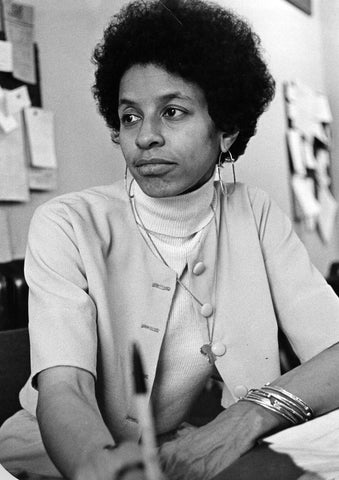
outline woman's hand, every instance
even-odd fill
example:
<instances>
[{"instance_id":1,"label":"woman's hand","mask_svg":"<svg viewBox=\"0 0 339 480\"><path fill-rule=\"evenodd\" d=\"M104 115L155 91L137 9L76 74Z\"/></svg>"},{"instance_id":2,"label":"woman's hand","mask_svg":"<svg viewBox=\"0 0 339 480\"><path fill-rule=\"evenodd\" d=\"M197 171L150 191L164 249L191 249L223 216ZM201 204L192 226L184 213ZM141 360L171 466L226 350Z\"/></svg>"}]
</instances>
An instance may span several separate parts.
<instances>
[{"instance_id":1,"label":"woman's hand","mask_svg":"<svg viewBox=\"0 0 339 480\"><path fill-rule=\"evenodd\" d=\"M140 448L136 443L130 442L126 442L121 444L116 448L108 446L99 450L88 456L82 461L72 480L146 480L143 469L142 457Z\"/></svg>"},{"instance_id":2,"label":"woman's hand","mask_svg":"<svg viewBox=\"0 0 339 480\"><path fill-rule=\"evenodd\" d=\"M215 476L243 454L255 446L257 439L274 429L287 426L280 418L262 407L248 402L238 402L221 413L210 423L172 441L163 444L160 449L160 455L165 474L169 480L207 480Z\"/></svg>"}]
</instances>

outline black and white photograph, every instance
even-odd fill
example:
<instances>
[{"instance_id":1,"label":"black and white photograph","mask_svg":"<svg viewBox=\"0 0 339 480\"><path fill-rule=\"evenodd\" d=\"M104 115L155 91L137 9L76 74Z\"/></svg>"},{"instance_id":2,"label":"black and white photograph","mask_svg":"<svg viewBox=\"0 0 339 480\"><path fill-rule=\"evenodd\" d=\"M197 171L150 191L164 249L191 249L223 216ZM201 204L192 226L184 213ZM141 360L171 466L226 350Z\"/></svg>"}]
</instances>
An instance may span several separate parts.
<instances>
[{"instance_id":1,"label":"black and white photograph","mask_svg":"<svg viewBox=\"0 0 339 480\"><path fill-rule=\"evenodd\" d=\"M0 0L0 480L339 480L339 0Z\"/></svg>"}]
</instances>

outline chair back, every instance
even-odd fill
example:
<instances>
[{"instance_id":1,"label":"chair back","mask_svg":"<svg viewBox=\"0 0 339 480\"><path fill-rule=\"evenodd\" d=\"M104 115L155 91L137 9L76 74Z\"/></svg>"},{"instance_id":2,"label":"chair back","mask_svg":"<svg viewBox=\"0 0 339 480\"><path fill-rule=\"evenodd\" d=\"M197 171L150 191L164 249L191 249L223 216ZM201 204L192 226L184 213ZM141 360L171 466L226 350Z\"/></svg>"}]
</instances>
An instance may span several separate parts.
<instances>
[{"instance_id":1,"label":"chair back","mask_svg":"<svg viewBox=\"0 0 339 480\"><path fill-rule=\"evenodd\" d=\"M18 329L10 330L0 332L0 425L9 417L21 408L19 402L18 395L20 390L29 377L30 371L30 360L29 337L27 328L22 328Z\"/></svg>"}]
</instances>

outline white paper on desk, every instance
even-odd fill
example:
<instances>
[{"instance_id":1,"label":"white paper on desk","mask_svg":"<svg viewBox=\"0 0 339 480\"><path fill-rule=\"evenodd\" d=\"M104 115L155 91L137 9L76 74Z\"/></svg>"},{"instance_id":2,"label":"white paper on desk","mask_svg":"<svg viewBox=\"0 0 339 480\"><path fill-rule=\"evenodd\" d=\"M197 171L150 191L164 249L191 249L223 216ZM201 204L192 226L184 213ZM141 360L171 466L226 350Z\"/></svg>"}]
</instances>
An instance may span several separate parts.
<instances>
[{"instance_id":1,"label":"white paper on desk","mask_svg":"<svg viewBox=\"0 0 339 480\"><path fill-rule=\"evenodd\" d=\"M29 167L28 171L29 183L29 187L31 190L42 191L51 191L56 189L57 185L57 170L55 169L37 168L33 167Z\"/></svg>"},{"instance_id":2,"label":"white paper on desk","mask_svg":"<svg viewBox=\"0 0 339 480\"><path fill-rule=\"evenodd\" d=\"M4 95L5 107L7 115L12 115L26 108L31 106L31 102L28 90L26 84L17 88L10 90L4 90Z\"/></svg>"},{"instance_id":3,"label":"white paper on desk","mask_svg":"<svg viewBox=\"0 0 339 480\"><path fill-rule=\"evenodd\" d=\"M12 476L0 463L0 479L3 480L9 480L17 478L13 476Z\"/></svg>"},{"instance_id":4,"label":"white paper on desk","mask_svg":"<svg viewBox=\"0 0 339 480\"><path fill-rule=\"evenodd\" d=\"M319 203L315 197L314 186L313 180L310 178L304 178L297 175L293 175L292 180L292 185L293 191L298 201L300 207L305 217L316 217L319 215L321 208Z\"/></svg>"},{"instance_id":5,"label":"white paper on desk","mask_svg":"<svg viewBox=\"0 0 339 480\"><path fill-rule=\"evenodd\" d=\"M13 260L12 247L9 224L8 219L7 211L0 207L0 262L8 262ZM1 479L1 474L0 477Z\"/></svg>"},{"instance_id":6,"label":"white paper on desk","mask_svg":"<svg viewBox=\"0 0 339 480\"><path fill-rule=\"evenodd\" d=\"M57 162L55 150L54 131L54 116L53 112L35 107L24 109L24 114L28 152L30 159L30 164L35 167L46 168L57 168Z\"/></svg>"},{"instance_id":7,"label":"white paper on desk","mask_svg":"<svg viewBox=\"0 0 339 480\"><path fill-rule=\"evenodd\" d=\"M306 175L304 152L303 141L300 134L297 130L293 129L288 129L287 134L287 140L293 166L294 171L298 174L302 175Z\"/></svg>"},{"instance_id":8,"label":"white paper on desk","mask_svg":"<svg viewBox=\"0 0 339 480\"><path fill-rule=\"evenodd\" d=\"M335 221L338 205L336 201L327 187L323 187L319 189L318 199L321 208L320 213L318 219L318 224L319 232L323 241L327 243L330 241ZM339 454L339 444L338 446L338 456Z\"/></svg>"},{"instance_id":9,"label":"white paper on desk","mask_svg":"<svg viewBox=\"0 0 339 480\"><path fill-rule=\"evenodd\" d=\"M29 194L27 174L25 163L23 137L22 123L20 118L20 114L16 114L16 120L20 126L17 129L7 134L0 132L0 201L29 201Z\"/></svg>"},{"instance_id":10,"label":"white paper on desk","mask_svg":"<svg viewBox=\"0 0 339 480\"><path fill-rule=\"evenodd\" d=\"M5 27L7 40L13 44L13 76L22 81L34 84L36 83L34 48L34 8L29 5L25 5L21 3L17 3L11 0L4 0L4 9Z\"/></svg>"},{"instance_id":11,"label":"white paper on desk","mask_svg":"<svg viewBox=\"0 0 339 480\"><path fill-rule=\"evenodd\" d=\"M285 453L289 455L297 465L301 467L305 470L317 473L326 480L339 480L339 409L338 409L323 416L298 426L287 429L271 436L265 438L264 441L270 443L270 448L280 453Z\"/></svg>"},{"instance_id":12,"label":"white paper on desk","mask_svg":"<svg viewBox=\"0 0 339 480\"><path fill-rule=\"evenodd\" d=\"M7 41L4 41L0 40L0 71L3 72L12 72L13 70L13 60L12 47L12 43Z\"/></svg>"}]
</instances>

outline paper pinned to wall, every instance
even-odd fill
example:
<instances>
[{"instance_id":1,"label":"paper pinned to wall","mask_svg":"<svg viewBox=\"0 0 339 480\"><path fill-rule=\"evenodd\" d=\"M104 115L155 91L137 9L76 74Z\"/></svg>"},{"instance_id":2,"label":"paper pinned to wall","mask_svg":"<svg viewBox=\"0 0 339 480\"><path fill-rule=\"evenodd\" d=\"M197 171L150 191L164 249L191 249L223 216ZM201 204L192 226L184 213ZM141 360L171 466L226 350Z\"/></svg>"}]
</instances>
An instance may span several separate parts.
<instances>
[{"instance_id":1,"label":"paper pinned to wall","mask_svg":"<svg viewBox=\"0 0 339 480\"><path fill-rule=\"evenodd\" d=\"M53 169L38 168L34 167L30 167L28 171L29 183L29 189L37 191L50 191L56 189L57 185L57 170Z\"/></svg>"},{"instance_id":2,"label":"paper pinned to wall","mask_svg":"<svg viewBox=\"0 0 339 480\"><path fill-rule=\"evenodd\" d=\"M336 213L338 208L338 205L331 193L328 189L323 187L319 189L318 199L321 209L320 214L318 220L318 226L319 232L323 241L327 243L330 241L335 222Z\"/></svg>"},{"instance_id":3,"label":"paper pinned to wall","mask_svg":"<svg viewBox=\"0 0 339 480\"><path fill-rule=\"evenodd\" d=\"M293 166L294 172L295 172L301 175L305 175L306 173L305 163L304 156L304 149L301 137L299 131L292 129L287 130L287 140Z\"/></svg>"},{"instance_id":4,"label":"paper pinned to wall","mask_svg":"<svg viewBox=\"0 0 339 480\"><path fill-rule=\"evenodd\" d=\"M0 71L3 72L12 72L13 70L13 61L12 44L11 42L0 40Z\"/></svg>"},{"instance_id":5,"label":"paper pinned to wall","mask_svg":"<svg viewBox=\"0 0 339 480\"><path fill-rule=\"evenodd\" d=\"M330 161L330 155L328 151L328 150L323 149L319 149L317 153L317 169L316 171L318 184L322 187L330 187L331 181L331 179L329 175Z\"/></svg>"},{"instance_id":6,"label":"paper pinned to wall","mask_svg":"<svg viewBox=\"0 0 339 480\"><path fill-rule=\"evenodd\" d=\"M26 108L31 106L31 102L26 84L19 87L12 90L3 90L4 94L4 103L7 115L13 115L17 113Z\"/></svg>"},{"instance_id":7,"label":"paper pinned to wall","mask_svg":"<svg viewBox=\"0 0 339 480\"><path fill-rule=\"evenodd\" d=\"M317 165L317 163L313 150L313 145L308 141L303 141L305 165L307 169L315 169Z\"/></svg>"},{"instance_id":8,"label":"paper pinned to wall","mask_svg":"<svg viewBox=\"0 0 339 480\"><path fill-rule=\"evenodd\" d=\"M11 241L10 230L8 220L7 212L0 208L0 262L10 262L13 258Z\"/></svg>"},{"instance_id":9,"label":"paper pinned to wall","mask_svg":"<svg viewBox=\"0 0 339 480\"><path fill-rule=\"evenodd\" d=\"M309 218L317 218L320 212L321 207L318 201L314 195L314 183L311 178L307 178L301 177L294 175L292 179L292 187L295 195L298 201L300 207L303 213L304 217Z\"/></svg>"},{"instance_id":10,"label":"paper pinned to wall","mask_svg":"<svg viewBox=\"0 0 339 480\"><path fill-rule=\"evenodd\" d=\"M17 128L18 128L18 124L14 116L10 115L7 115L6 109L5 106L5 95L4 91L0 86L0 130L1 130L5 133L9 133Z\"/></svg>"},{"instance_id":11,"label":"paper pinned to wall","mask_svg":"<svg viewBox=\"0 0 339 480\"><path fill-rule=\"evenodd\" d=\"M29 162L33 167L48 168L57 168L57 162L55 150L54 129L54 116L53 112L34 107L24 109L25 129L26 129L27 147L27 151L29 158Z\"/></svg>"},{"instance_id":12,"label":"paper pinned to wall","mask_svg":"<svg viewBox=\"0 0 339 480\"><path fill-rule=\"evenodd\" d=\"M334 120L333 119L328 99L325 95L319 93L317 96L316 105L316 109L315 114L318 120L323 123L330 123Z\"/></svg>"},{"instance_id":13,"label":"paper pinned to wall","mask_svg":"<svg viewBox=\"0 0 339 480\"><path fill-rule=\"evenodd\" d=\"M298 80L284 83L285 90L286 110L288 121L287 139L291 174L291 182L295 200L294 205L294 214L297 221L302 221L308 230L317 230L323 241L329 242L337 210L337 204L331 192L330 150L331 146L331 123L333 119L328 100L326 95L313 90Z\"/></svg>"},{"instance_id":14,"label":"paper pinned to wall","mask_svg":"<svg viewBox=\"0 0 339 480\"><path fill-rule=\"evenodd\" d=\"M0 131L0 201L29 201L29 194L27 173L25 163L22 124L19 113L15 118L19 127L10 133L5 134Z\"/></svg>"},{"instance_id":15,"label":"paper pinned to wall","mask_svg":"<svg viewBox=\"0 0 339 480\"><path fill-rule=\"evenodd\" d=\"M18 79L32 84L36 84L35 62L34 53L34 9L32 6L14 2L13 0L4 0L4 10L5 28L7 40L11 42L13 46L13 76Z\"/></svg>"},{"instance_id":16,"label":"paper pinned to wall","mask_svg":"<svg viewBox=\"0 0 339 480\"><path fill-rule=\"evenodd\" d=\"M9 133L18 128L19 125L14 116L6 116L0 109L0 129L5 133Z\"/></svg>"}]
</instances>

